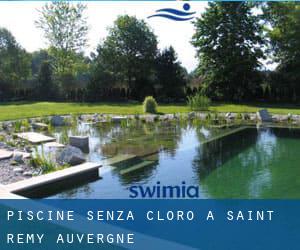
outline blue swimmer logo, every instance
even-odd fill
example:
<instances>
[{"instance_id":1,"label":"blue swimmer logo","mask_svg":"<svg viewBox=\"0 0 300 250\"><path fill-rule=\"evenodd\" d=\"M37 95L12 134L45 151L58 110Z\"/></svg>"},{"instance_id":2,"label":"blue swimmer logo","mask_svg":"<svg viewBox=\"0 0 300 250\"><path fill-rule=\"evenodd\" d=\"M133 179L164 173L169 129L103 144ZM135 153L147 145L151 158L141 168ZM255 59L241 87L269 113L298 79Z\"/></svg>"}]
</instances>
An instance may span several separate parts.
<instances>
[{"instance_id":1,"label":"blue swimmer logo","mask_svg":"<svg viewBox=\"0 0 300 250\"><path fill-rule=\"evenodd\" d=\"M147 17L149 18L158 17L165 18L176 21L186 21L190 20L194 18L194 16L193 15L197 12L189 12L190 8L190 4L186 3L183 6L183 10L184 11L171 8L165 8L157 10L156 11L157 14L155 14Z\"/></svg>"}]
</instances>

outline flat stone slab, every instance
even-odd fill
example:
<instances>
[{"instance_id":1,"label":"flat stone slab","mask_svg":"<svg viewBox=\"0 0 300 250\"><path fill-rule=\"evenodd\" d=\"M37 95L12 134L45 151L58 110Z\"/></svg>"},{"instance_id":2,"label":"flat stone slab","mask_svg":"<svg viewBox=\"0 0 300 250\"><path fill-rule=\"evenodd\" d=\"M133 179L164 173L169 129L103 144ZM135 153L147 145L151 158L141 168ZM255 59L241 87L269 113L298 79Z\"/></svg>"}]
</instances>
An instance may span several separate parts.
<instances>
[{"instance_id":1,"label":"flat stone slab","mask_svg":"<svg viewBox=\"0 0 300 250\"><path fill-rule=\"evenodd\" d=\"M99 169L102 165L98 163L87 162L79 165L54 172L47 174L34 177L7 185L4 185L5 190L12 193L19 192L23 191L21 190L26 190L40 187L44 185L49 184L55 183L71 177L77 177L84 174L88 172L93 172L98 171L97 174L99 174Z\"/></svg>"},{"instance_id":2,"label":"flat stone slab","mask_svg":"<svg viewBox=\"0 0 300 250\"><path fill-rule=\"evenodd\" d=\"M26 140L34 144L39 144L39 143L55 141L56 139L52 137L46 136L42 134L34 132L25 132L23 133L18 133L17 136L18 137L22 139Z\"/></svg>"},{"instance_id":3,"label":"flat stone slab","mask_svg":"<svg viewBox=\"0 0 300 250\"><path fill-rule=\"evenodd\" d=\"M42 145L49 148L61 148L66 147L64 146L66 145L55 142L49 142Z\"/></svg>"},{"instance_id":4,"label":"flat stone slab","mask_svg":"<svg viewBox=\"0 0 300 250\"><path fill-rule=\"evenodd\" d=\"M26 199L25 197L14 194L8 191L5 187L5 185L0 185L0 199Z\"/></svg>"},{"instance_id":5,"label":"flat stone slab","mask_svg":"<svg viewBox=\"0 0 300 250\"><path fill-rule=\"evenodd\" d=\"M143 161L139 163L130 167L123 169L120 171L120 174L123 175L130 173L134 171L139 170L141 169L155 164L155 162L153 161Z\"/></svg>"},{"instance_id":6,"label":"flat stone slab","mask_svg":"<svg viewBox=\"0 0 300 250\"><path fill-rule=\"evenodd\" d=\"M5 160L11 158L13 156L13 152L12 151L8 151L6 150L0 149L0 160Z\"/></svg>"},{"instance_id":7,"label":"flat stone slab","mask_svg":"<svg viewBox=\"0 0 300 250\"><path fill-rule=\"evenodd\" d=\"M104 163L106 165L112 166L116 166L124 162L125 162L136 159L137 157L136 155L130 154L121 154L116 156L105 160Z\"/></svg>"}]
</instances>

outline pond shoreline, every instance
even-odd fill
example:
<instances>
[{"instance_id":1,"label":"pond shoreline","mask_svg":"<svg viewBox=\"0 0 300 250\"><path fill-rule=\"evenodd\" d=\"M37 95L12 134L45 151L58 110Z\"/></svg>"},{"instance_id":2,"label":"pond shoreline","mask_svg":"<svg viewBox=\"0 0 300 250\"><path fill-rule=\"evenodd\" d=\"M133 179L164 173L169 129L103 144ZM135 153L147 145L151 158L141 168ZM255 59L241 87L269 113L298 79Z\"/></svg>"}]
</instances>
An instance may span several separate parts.
<instances>
[{"instance_id":1,"label":"pond shoreline","mask_svg":"<svg viewBox=\"0 0 300 250\"><path fill-rule=\"evenodd\" d=\"M71 122L91 124L102 123L110 123L123 124L123 126L127 126L127 120L137 120L146 123L181 121L192 122L199 121L201 125L204 121L207 125L217 129L228 128L232 125L255 125L260 124L256 113L218 113L196 112L190 112L185 114L170 114L158 115L154 114L136 115L126 115L118 116L110 114L84 114L76 116L69 115L61 116L62 118ZM34 168L30 163L30 159L23 159L19 157L12 157L9 159L0 160L0 184L8 184L23 180L42 173L40 169ZM14 121L0 122L0 149L12 151L16 150L29 153L33 151L33 145L22 145L21 140L14 137L15 131L15 123L22 120L16 120ZM292 127L296 127L300 126L300 115L292 115L272 115L274 126ZM52 116L48 116L46 117L42 117L25 119L28 123L26 128L22 128L22 124L18 130L25 130L34 131L33 127L35 123L44 122L49 125ZM15 145L10 145L4 141L10 140Z\"/></svg>"}]
</instances>

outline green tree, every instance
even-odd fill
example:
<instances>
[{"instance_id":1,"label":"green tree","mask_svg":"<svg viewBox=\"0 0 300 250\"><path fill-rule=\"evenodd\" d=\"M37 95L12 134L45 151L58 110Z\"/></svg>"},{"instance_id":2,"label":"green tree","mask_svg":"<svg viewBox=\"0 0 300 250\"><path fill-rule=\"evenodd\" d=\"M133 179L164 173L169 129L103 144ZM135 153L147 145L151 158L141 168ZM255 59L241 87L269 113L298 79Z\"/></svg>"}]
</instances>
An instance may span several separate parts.
<instances>
[{"instance_id":1,"label":"green tree","mask_svg":"<svg viewBox=\"0 0 300 250\"><path fill-rule=\"evenodd\" d=\"M46 3L40 12L40 16L36 23L37 27L43 30L46 39L47 39L50 46L49 52L53 57L54 60L53 65L56 74L61 75L73 73L74 60L76 59L76 53L82 52L87 43L87 34L88 30L87 21L84 13L86 6L80 3L74 4L64 1L56 1L50 4Z\"/></svg>"},{"instance_id":2,"label":"green tree","mask_svg":"<svg viewBox=\"0 0 300 250\"><path fill-rule=\"evenodd\" d=\"M89 87L100 88L108 87L107 83L111 86L121 85L126 87L130 90L132 99L133 98L143 99L145 95L152 94L153 85L151 83L153 82L155 74L154 64L157 51L157 41L156 37L152 31L143 20L140 20L132 16L124 15L118 17L113 26L109 29L109 33L103 43L98 46L97 53L94 60L94 67L93 82Z\"/></svg>"},{"instance_id":3,"label":"green tree","mask_svg":"<svg viewBox=\"0 0 300 250\"><path fill-rule=\"evenodd\" d=\"M185 69L181 65L177 58L176 52L172 46L163 50L157 57L156 62L157 76L157 80L159 84L160 89L158 95L160 97L165 99L168 98L175 99L182 98L184 94L184 88L186 85L186 81L187 73Z\"/></svg>"},{"instance_id":4,"label":"green tree","mask_svg":"<svg viewBox=\"0 0 300 250\"><path fill-rule=\"evenodd\" d=\"M253 97L259 84L259 74L258 70L260 66L259 58L263 58L263 53L262 48L263 40L261 35L262 31L262 26L259 22L259 18L252 14L252 9L250 4L245 2L210 2L204 14L194 22L196 31L192 39L192 43L196 48L199 61L198 73L203 78L202 87L202 92L215 99L231 100L243 100Z\"/></svg>"},{"instance_id":5,"label":"green tree","mask_svg":"<svg viewBox=\"0 0 300 250\"><path fill-rule=\"evenodd\" d=\"M52 77L52 73L51 64L48 62L50 61L45 61L41 64L38 76L38 86L37 90L38 94L38 98L44 100L50 100L52 97L53 99L54 89L55 91Z\"/></svg>"},{"instance_id":6,"label":"green tree","mask_svg":"<svg viewBox=\"0 0 300 250\"><path fill-rule=\"evenodd\" d=\"M51 60L49 54L47 50L40 50L38 51L34 51L31 55L31 71L33 76L35 76L39 74L40 69L43 62L46 61L50 62Z\"/></svg>"},{"instance_id":7,"label":"green tree","mask_svg":"<svg viewBox=\"0 0 300 250\"><path fill-rule=\"evenodd\" d=\"M271 53L274 59L274 62L278 63L277 69L274 73L275 79L272 83L273 94L281 99L291 100L291 98L295 101L299 99L300 93L300 70L299 72L300 62L300 4L292 2L277 2L275 3L268 3L264 5L264 16L269 25L268 34L271 47Z\"/></svg>"},{"instance_id":8,"label":"green tree","mask_svg":"<svg viewBox=\"0 0 300 250\"><path fill-rule=\"evenodd\" d=\"M18 88L22 88L22 82L26 80L30 75L30 56L17 42L13 36L8 30L4 28L0 28L0 96L7 97L11 97Z\"/></svg>"}]
</instances>

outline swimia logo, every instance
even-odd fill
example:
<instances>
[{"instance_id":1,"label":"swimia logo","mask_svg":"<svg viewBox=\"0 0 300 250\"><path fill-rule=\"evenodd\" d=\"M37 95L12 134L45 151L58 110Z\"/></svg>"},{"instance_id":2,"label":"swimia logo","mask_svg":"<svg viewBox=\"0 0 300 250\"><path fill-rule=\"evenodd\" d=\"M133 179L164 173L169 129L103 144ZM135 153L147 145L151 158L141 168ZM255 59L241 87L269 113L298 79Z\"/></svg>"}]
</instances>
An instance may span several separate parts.
<instances>
[{"instance_id":1,"label":"swimia logo","mask_svg":"<svg viewBox=\"0 0 300 250\"><path fill-rule=\"evenodd\" d=\"M148 15L148 19L157 17L164 18L175 21L186 21L191 20L194 18L194 14L197 12L190 12L190 8L191 8L190 4L186 3L182 6L183 10L181 10L170 8L165 8L157 10L156 11L157 14L156 14L149 16Z\"/></svg>"}]
</instances>

